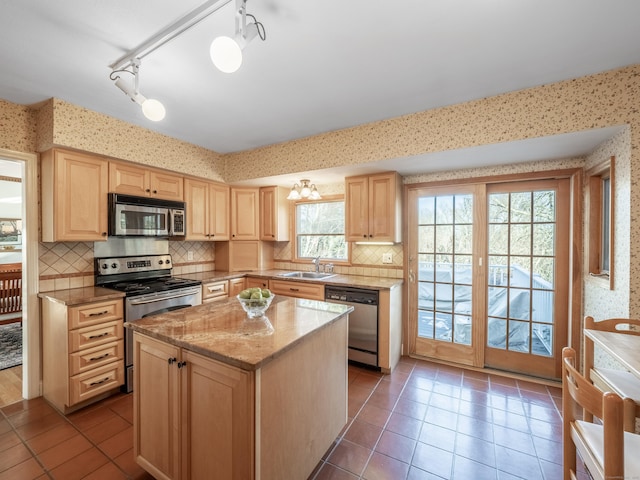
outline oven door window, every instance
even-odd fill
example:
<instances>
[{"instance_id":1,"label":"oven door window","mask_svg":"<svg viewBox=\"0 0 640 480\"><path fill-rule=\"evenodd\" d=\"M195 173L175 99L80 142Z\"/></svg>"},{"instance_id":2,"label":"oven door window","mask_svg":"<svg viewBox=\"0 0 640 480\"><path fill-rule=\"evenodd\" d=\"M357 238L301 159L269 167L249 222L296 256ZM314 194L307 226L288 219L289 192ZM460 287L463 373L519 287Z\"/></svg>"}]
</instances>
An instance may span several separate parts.
<instances>
[{"instance_id":1,"label":"oven door window","mask_svg":"<svg viewBox=\"0 0 640 480\"><path fill-rule=\"evenodd\" d=\"M168 235L168 209L164 208L142 207L130 205L118 205L117 210L117 219L116 224L117 230L117 234L124 235L147 235L151 236L164 235Z\"/></svg>"}]
</instances>

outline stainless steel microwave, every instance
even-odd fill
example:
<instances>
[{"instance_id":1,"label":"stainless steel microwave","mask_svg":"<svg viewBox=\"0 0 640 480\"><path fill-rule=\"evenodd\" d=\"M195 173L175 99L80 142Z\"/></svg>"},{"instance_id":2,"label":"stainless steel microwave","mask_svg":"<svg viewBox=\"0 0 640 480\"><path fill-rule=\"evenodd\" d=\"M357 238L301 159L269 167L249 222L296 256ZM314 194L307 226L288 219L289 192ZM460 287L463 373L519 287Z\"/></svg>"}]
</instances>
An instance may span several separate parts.
<instances>
[{"instance_id":1,"label":"stainless steel microwave","mask_svg":"<svg viewBox=\"0 0 640 480\"><path fill-rule=\"evenodd\" d=\"M183 202L109 193L109 236L143 236L162 237L185 236L185 203Z\"/></svg>"}]
</instances>

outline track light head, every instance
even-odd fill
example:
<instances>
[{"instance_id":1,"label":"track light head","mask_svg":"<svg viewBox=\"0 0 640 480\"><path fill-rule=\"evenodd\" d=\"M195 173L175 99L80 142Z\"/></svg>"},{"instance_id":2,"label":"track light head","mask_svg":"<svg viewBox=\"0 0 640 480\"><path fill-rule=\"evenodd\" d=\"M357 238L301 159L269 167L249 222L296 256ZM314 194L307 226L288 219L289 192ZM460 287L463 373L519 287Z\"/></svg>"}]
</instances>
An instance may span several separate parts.
<instances>
[{"instance_id":1,"label":"track light head","mask_svg":"<svg viewBox=\"0 0 640 480\"><path fill-rule=\"evenodd\" d=\"M159 121L163 120L166 114L166 110L161 102L155 99L148 99L138 91L138 78L140 62L136 60L129 66L133 69L131 71L126 69L116 70L111 73L110 77L114 82L115 86L124 92L129 98L140 106L145 117L152 121ZM134 85L127 84L117 73L130 73L134 78Z\"/></svg>"}]
</instances>

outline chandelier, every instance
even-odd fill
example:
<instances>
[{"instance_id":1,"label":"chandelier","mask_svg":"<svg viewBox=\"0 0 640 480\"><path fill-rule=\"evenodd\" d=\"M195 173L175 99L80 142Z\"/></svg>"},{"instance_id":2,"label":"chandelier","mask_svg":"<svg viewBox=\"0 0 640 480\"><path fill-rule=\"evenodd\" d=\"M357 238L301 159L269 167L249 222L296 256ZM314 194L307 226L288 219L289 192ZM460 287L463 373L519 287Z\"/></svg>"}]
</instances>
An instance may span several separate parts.
<instances>
[{"instance_id":1,"label":"chandelier","mask_svg":"<svg viewBox=\"0 0 640 480\"><path fill-rule=\"evenodd\" d=\"M293 186L287 198L289 200L318 200L322 198L317 189L315 184L310 184L310 179L301 179L300 184L296 183Z\"/></svg>"}]
</instances>

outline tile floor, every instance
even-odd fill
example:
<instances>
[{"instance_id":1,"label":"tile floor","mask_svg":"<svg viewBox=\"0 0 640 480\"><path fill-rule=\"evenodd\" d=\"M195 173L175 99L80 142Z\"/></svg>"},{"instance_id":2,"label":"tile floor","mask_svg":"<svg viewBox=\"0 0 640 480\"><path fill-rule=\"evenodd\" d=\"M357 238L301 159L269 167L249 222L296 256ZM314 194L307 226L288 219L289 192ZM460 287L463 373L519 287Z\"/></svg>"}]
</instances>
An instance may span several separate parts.
<instances>
[{"instance_id":1,"label":"tile floor","mask_svg":"<svg viewBox=\"0 0 640 480\"><path fill-rule=\"evenodd\" d=\"M311 477L312 480L437 479L554 480L562 478L562 439L560 414L561 388L404 358L391 376L349 366L348 424ZM132 459L132 396L121 394L64 417L41 398L16 403L0 409L0 479L152 479Z\"/></svg>"}]
</instances>

